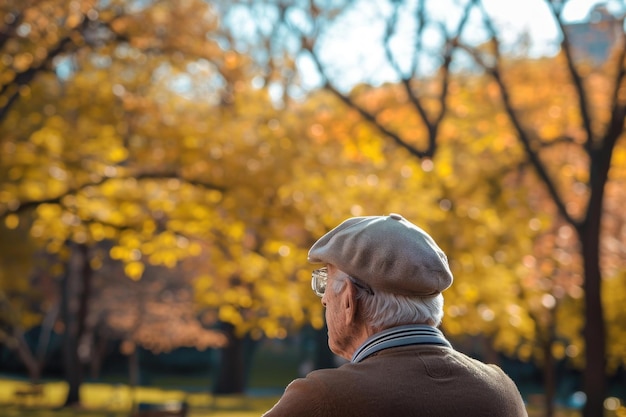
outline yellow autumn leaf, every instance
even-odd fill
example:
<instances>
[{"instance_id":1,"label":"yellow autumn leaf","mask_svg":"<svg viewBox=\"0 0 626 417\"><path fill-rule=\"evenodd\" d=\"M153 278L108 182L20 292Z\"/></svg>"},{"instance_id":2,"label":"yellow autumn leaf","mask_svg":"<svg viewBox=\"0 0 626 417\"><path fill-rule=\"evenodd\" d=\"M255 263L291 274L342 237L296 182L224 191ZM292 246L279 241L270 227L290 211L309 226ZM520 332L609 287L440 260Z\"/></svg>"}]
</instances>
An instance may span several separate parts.
<instances>
[{"instance_id":1,"label":"yellow autumn leaf","mask_svg":"<svg viewBox=\"0 0 626 417\"><path fill-rule=\"evenodd\" d=\"M143 263L139 262L130 262L126 264L125 263L124 270L125 274L130 278L133 280L137 280L141 279L142 276L145 268Z\"/></svg>"}]
</instances>

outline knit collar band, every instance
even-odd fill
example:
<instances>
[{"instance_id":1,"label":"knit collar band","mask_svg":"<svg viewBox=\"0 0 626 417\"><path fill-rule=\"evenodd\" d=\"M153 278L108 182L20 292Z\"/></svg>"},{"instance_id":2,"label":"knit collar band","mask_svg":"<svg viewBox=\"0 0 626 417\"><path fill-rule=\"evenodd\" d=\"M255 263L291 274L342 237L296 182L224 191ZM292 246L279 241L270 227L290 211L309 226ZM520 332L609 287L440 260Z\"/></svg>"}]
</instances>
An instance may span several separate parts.
<instances>
[{"instance_id":1,"label":"knit collar band","mask_svg":"<svg viewBox=\"0 0 626 417\"><path fill-rule=\"evenodd\" d=\"M352 363L357 363L376 352L393 347L421 344L439 345L452 348L451 344L447 341L440 330L432 326L424 325L403 325L384 330L369 337L354 353L351 360Z\"/></svg>"}]
</instances>

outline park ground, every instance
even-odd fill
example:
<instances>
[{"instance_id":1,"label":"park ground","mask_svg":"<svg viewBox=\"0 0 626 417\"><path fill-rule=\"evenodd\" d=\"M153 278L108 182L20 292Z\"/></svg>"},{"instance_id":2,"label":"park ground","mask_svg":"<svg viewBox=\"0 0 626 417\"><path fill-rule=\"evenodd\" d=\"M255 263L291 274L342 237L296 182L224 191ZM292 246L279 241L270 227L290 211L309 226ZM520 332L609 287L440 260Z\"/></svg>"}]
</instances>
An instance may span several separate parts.
<instances>
[{"instance_id":1,"label":"park ground","mask_svg":"<svg viewBox=\"0 0 626 417\"><path fill-rule=\"evenodd\" d=\"M15 399L15 392L28 386L28 382L14 379L0 378L0 416L5 417L129 417L134 404L143 403L152 403L165 404L171 402L186 401L190 407L189 417L248 417L259 416L274 404L280 395L247 395L215 396L205 392L188 392L180 390L151 387L131 387L121 384L85 383L81 392L83 403L82 408L60 408L67 388L64 382L60 381L45 382L42 396L31 398ZM529 417L539 417L545 415L539 405L528 403ZM580 417L580 412L576 410L558 409L555 417ZM607 410L605 417L626 417L626 408L623 407L617 410Z\"/></svg>"},{"instance_id":2,"label":"park ground","mask_svg":"<svg viewBox=\"0 0 626 417\"><path fill-rule=\"evenodd\" d=\"M185 401L189 406L188 417L247 417L260 416L277 401L286 385L298 375L299 354L294 350L272 345L271 349L261 348L253 365L249 377L250 390L244 395L211 395L210 381L206 374L147 372L156 366L147 361L145 365L146 379L140 386L132 387L127 382L127 377L122 374L107 376L95 381L86 381L81 388L82 408L61 408L67 392L67 384L60 378L48 378L43 381L42 395L21 397L15 394L30 387L30 382L22 375L0 374L0 417L129 417L135 406L141 403L156 404L175 403ZM529 417L543 417L542 395L536 392L527 396ZM617 402L605 413L605 417L626 417L626 406ZM580 411L559 407L554 417L580 417Z\"/></svg>"}]
</instances>

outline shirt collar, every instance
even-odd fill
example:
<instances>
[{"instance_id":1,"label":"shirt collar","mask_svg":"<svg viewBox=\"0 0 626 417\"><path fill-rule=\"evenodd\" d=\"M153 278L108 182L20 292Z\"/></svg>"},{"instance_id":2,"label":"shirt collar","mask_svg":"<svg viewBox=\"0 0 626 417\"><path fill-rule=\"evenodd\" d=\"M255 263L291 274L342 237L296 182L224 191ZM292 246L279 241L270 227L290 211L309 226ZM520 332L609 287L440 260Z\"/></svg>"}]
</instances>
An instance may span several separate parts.
<instances>
[{"instance_id":1,"label":"shirt collar","mask_svg":"<svg viewBox=\"0 0 626 417\"><path fill-rule=\"evenodd\" d=\"M351 360L352 363L357 363L374 353L384 349L401 346L423 344L439 345L452 348L451 344L447 341L440 330L432 326L426 325L403 325L384 330L369 337L354 353Z\"/></svg>"}]
</instances>

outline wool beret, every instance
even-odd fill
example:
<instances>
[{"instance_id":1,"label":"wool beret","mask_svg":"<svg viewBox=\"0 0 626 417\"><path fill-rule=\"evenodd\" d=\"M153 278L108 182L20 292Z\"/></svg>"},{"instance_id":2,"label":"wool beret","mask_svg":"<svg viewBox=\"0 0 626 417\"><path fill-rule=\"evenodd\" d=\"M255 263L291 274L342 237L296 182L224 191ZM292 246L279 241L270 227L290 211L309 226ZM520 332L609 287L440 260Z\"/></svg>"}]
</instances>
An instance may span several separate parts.
<instances>
[{"instance_id":1,"label":"wool beret","mask_svg":"<svg viewBox=\"0 0 626 417\"><path fill-rule=\"evenodd\" d=\"M354 217L346 220L320 238L309 250L308 261L315 264L325 263L333 265L354 278L369 285L373 290L408 296L429 296L438 294L449 287L453 280L446 256L430 235L398 214L393 213L387 216L372 216Z\"/></svg>"}]
</instances>

